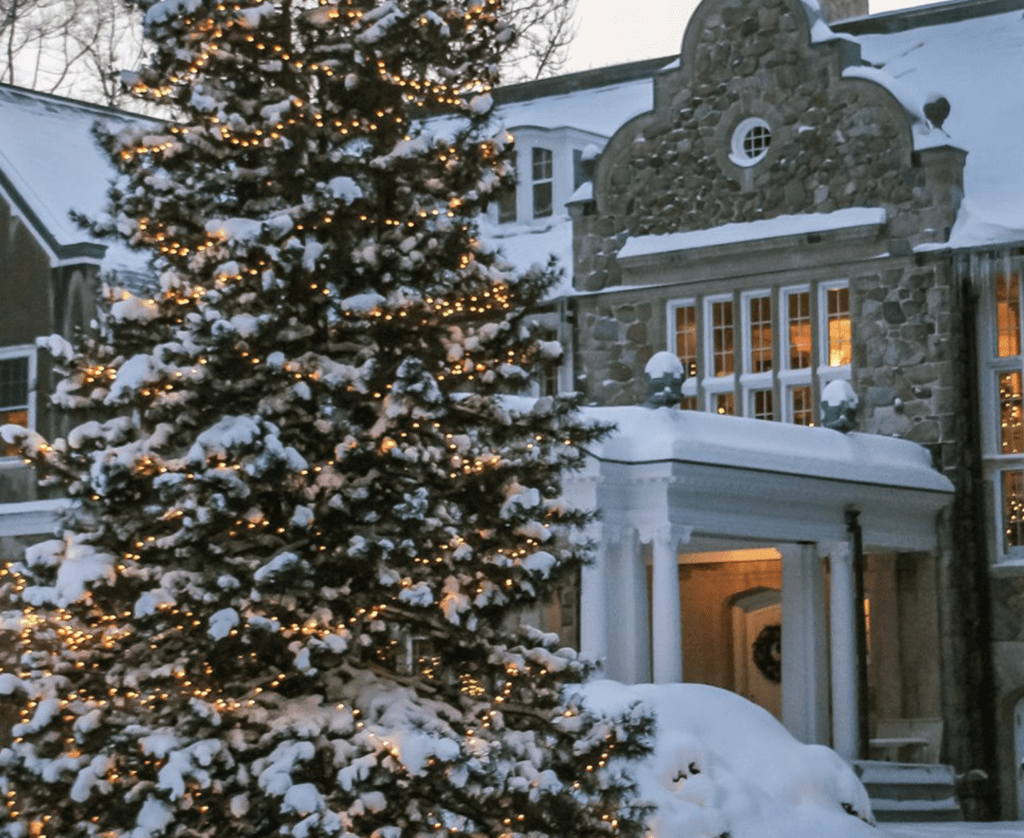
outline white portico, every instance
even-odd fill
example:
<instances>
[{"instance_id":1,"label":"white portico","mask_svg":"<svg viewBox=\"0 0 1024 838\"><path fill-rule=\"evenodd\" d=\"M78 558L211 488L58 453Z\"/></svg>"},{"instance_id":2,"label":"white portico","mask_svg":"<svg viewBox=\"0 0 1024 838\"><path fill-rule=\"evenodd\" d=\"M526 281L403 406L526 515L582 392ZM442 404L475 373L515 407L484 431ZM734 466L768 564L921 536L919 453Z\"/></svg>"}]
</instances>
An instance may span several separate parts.
<instances>
[{"instance_id":1,"label":"white portico","mask_svg":"<svg viewBox=\"0 0 1024 838\"><path fill-rule=\"evenodd\" d=\"M741 692L773 712L803 741L830 744L849 760L858 757L858 714L867 683L859 690L857 553L868 554L868 587L863 599L872 672L870 705L876 716L927 715L939 702L937 678L910 660L939 635L930 629L935 558L943 548L937 523L952 500L952 484L932 467L926 449L902 440L665 408L625 407L587 409L595 420L617 425L617 431L593 451L585 471L573 477L566 488L573 503L602 511L591 534L597 546L595 561L583 570L580 615L581 646L586 655L603 660L606 676L627 682L698 680Z\"/></svg>"}]
</instances>

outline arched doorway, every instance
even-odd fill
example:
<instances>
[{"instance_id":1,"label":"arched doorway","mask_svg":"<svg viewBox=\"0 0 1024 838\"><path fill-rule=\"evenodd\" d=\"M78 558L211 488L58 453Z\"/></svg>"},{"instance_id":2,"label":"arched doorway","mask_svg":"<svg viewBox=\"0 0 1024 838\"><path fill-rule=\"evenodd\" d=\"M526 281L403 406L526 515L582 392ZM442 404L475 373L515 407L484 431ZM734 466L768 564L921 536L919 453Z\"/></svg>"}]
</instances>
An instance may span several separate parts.
<instances>
[{"instance_id":1,"label":"arched doorway","mask_svg":"<svg viewBox=\"0 0 1024 838\"><path fill-rule=\"evenodd\" d=\"M732 648L734 691L771 712L777 718L782 719L781 668L781 594L779 590L768 588L755 588L740 593L732 598L730 609L732 628Z\"/></svg>"}]
</instances>

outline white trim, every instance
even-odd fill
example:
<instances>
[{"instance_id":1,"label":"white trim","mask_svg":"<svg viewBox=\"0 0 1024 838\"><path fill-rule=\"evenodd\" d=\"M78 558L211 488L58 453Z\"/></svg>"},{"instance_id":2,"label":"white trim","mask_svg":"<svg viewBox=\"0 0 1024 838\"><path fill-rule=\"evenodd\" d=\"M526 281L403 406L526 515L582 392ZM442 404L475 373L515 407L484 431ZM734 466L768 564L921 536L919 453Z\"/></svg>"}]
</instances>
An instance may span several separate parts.
<instances>
[{"instance_id":1,"label":"white trim","mask_svg":"<svg viewBox=\"0 0 1024 838\"><path fill-rule=\"evenodd\" d=\"M67 498L0 504L0 536L11 537L33 535L47 535L54 534L60 513L70 504Z\"/></svg>"},{"instance_id":2,"label":"white trim","mask_svg":"<svg viewBox=\"0 0 1024 838\"><path fill-rule=\"evenodd\" d=\"M729 158L735 165L745 168L749 168L758 164L767 156L773 136L772 127L763 117L753 116L743 120L737 125L732 134ZM768 142L763 145L755 155L751 155L745 147L748 135L758 129L762 129L767 136Z\"/></svg>"},{"instance_id":3,"label":"white trim","mask_svg":"<svg viewBox=\"0 0 1024 838\"><path fill-rule=\"evenodd\" d=\"M28 363L27 402L28 422L27 427L31 430L35 430L37 422L38 374L38 352L34 344L23 344L11 346L0 347L0 361L25 357ZM20 456L8 457L0 456L0 465L5 465L15 462L19 463L23 460Z\"/></svg>"}]
</instances>

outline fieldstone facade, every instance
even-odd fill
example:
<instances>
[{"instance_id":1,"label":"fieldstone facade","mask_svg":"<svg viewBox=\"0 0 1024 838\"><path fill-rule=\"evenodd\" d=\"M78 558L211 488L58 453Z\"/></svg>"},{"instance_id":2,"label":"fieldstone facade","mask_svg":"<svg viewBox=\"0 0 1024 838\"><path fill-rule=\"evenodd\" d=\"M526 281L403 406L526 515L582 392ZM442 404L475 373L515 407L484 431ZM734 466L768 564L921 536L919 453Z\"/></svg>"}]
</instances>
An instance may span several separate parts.
<instances>
[{"instance_id":1,"label":"fieldstone facade","mask_svg":"<svg viewBox=\"0 0 1024 838\"><path fill-rule=\"evenodd\" d=\"M570 206L574 221L574 357L577 386L591 404L640 404L644 401L643 367L654 352L673 348L672 301L696 299L696 318L702 318L700 301L709 295L732 296L737 312L750 292L829 280L848 281L852 348L849 378L860 400L859 431L905 438L923 444L958 489L951 515L939 523L939 547L935 569L946 759L959 770L996 773L988 603L990 578L980 517L977 407L972 402L974 368L972 289L941 244L947 240L962 199L964 156L923 113L909 111L861 61L858 45L840 37L826 38L800 0L704 0L690 20L678 64L655 75L654 109L619 128L595 165L593 198ZM798 233L770 225L769 220L817 213L825 220L858 208L884 210L884 222ZM771 131L770 145L755 165L736 157L737 127L754 118ZM692 236L676 249L677 234L716 230L728 225L765 234L702 244ZM975 816L995 812L995 783L965 789L965 807ZM1024 599L1004 592L999 613L1015 612L1004 622L1019 634ZM744 414L740 381L743 349L736 340L735 405ZM624 245L640 241L643 255L621 256ZM698 370L697 397L701 401L708 371ZM821 384L813 381L813 404L819 404ZM783 393L775 382L776 406Z\"/></svg>"}]
</instances>

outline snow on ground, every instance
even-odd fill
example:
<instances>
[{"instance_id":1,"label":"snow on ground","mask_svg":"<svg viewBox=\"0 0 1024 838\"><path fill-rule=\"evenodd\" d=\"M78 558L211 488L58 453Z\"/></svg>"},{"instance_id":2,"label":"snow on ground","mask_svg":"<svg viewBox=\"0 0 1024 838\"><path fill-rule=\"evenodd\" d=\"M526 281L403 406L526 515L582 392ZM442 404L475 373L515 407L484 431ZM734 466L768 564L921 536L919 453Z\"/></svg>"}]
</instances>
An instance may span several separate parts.
<instances>
[{"instance_id":1,"label":"snow on ground","mask_svg":"<svg viewBox=\"0 0 1024 838\"><path fill-rule=\"evenodd\" d=\"M878 831L860 818L871 817L867 794L850 767L828 747L800 744L770 713L734 693L702 684L625 685L610 681L594 681L580 688L589 707L607 713L616 713L641 700L657 717L657 731L652 755L632 768L641 796L658 807L652 822L654 838L713 838L727 833L731 838L881 838Z\"/></svg>"},{"instance_id":2,"label":"snow on ground","mask_svg":"<svg viewBox=\"0 0 1024 838\"><path fill-rule=\"evenodd\" d=\"M885 824L880 831L890 838L1022 838L1024 834L1024 820L1014 822L982 823L894 824Z\"/></svg>"}]
</instances>

